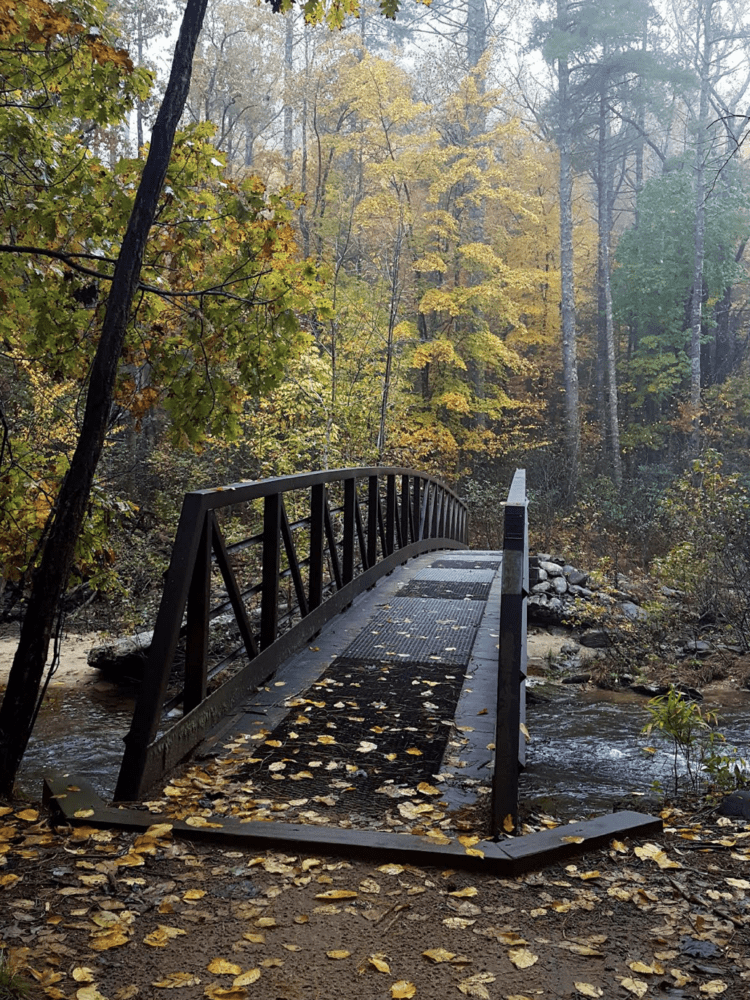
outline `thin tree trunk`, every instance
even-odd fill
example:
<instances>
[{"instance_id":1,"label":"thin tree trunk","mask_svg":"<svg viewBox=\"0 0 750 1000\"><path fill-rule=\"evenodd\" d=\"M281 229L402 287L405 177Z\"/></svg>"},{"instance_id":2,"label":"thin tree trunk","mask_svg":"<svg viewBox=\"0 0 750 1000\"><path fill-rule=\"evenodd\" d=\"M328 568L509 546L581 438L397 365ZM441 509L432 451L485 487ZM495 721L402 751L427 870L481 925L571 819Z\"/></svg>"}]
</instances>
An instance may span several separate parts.
<instances>
[{"instance_id":1,"label":"thin tree trunk","mask_svg":"<svg viewBox=\"0 0 750 1000\"><path fill-rule=\"evenodd\" d=\"M387 340L386 360L381 401L379 429L377 441L377 458L379 465L382 461L385 448L387 419L392 377L394 332L396 325L401 292L399 279L401 250L404 232L402 222L400 219L394 249L391 278L391 288Z\"/></svg>"},{"instance_id":2,"label":"thin tree trunk","mask_svg":"<svg viewBox=\"0 0 750 1000\"><path fill-rule=\"evenodd\" d=\"M82 428L70 466L61 487L47 527L47 541L32 580L29 601L0 713L0 796L12 796L15 777L29 739L58 608L73 563L76 543L84 520L96 469L101 455L112 404L114 386L146 244L171 155L175 132L188 94L193 56L208 0L187 0L168 85L153 129L150 147L114 272L98 346L92 364Z\"/></svg>"},{"instance_id":3,"label":"thin tree trunk","mask_svg":"<svg viewBox=\"0 0 750 1000\"><path fill-rule=\"evenodd\" d=\"M610 451L612 479L619 488L622 483L622 465L620 448L616 357L610 275L610 246L611 222L609 140L609 125L607 115L606 82L603 78L600 94L598 151L598 279L599 341L602 352L601 365L606 377L606 395L607 435Z\"/></svg>"},{"instance_id":4,"label":"thin tree trunk","mask_svg":"<svg viewBox=\"0 0 750 1000\"><path fill-rule=\"evenodd\" d=\"M293 110L291 102L293 68L294 32L294 22L293 11L289 11L286 17L285 48L284 67L285 101L283 110L284 134L283 140L286 183L290 185L293 165Z\"/></svg>"},{"instance_id":5,"label":"thin tree trunk","mask_svg":"<svg viewBox=\"0 0 750 1000\"><path fill-rule=\"evenodd\" d=\"M579 400L573 247L571 139L569 123L569 68L566 60L560 59L558 63L558 94L560 119L558 137L559 160L561 308L563 385L565 396L565 439L569 476L569 491L571 500L575 495L577 488L580 443Z\"/></svg>"},{"instance_id":6,"label":"thin tree trunk","mask_svg":"<svg viewBox=\"0 0 750 1000\"><path fill-rule=\"evenodd\" d=\"M701 347L704 257L705 253L705 204L706 192L705 175L706 131L708 124L709 75L711 66L711 23L713 0L709 0L705 5L699 4L697 10L696 40L697 56L699 60L700 86L699 112L696 133L694 172L694 202L695 206L693 276L690 317L690 408L692 425L690 447L691 453L695 455L699 452L701 440L700 429L701 389Z\"/></svg>"}]
</instances>

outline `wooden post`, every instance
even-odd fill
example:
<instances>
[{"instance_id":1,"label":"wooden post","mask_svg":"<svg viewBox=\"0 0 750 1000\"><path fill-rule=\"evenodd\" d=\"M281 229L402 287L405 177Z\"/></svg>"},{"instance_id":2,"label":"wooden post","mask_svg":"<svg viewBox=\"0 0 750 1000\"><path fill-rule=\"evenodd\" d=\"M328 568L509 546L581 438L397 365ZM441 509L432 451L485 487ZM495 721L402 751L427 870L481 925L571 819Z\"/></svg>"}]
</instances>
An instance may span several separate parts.
<instances>
[{"instance_id":1,"label":"wooden post","mask_svg":"<svg viewBox=\"0 0 750 1000\"><path fill-rule=\"evenodd\" d=\"M209 627L211 559L213 511L207 511L205 517L198 550L194 564L187 601L186 648L183 705L184 715L200 704L207 695L207 674Z\"/></svg>"},{"instance_id":2,"label":"wooden post","mask_svg":"<svg viewBox=\"0 0 750 1000\"><path fill-rule=\"evenodd\" d=\"M505 507L497 698L495 749L495 766L492 784L492 835L515 831L518 821L518 773L525 760L525 738L519 727L525 716L526 637L526 605L528 593L528 518L525 477L525 470L516 470Z\"/></svg>"}]
</instances>

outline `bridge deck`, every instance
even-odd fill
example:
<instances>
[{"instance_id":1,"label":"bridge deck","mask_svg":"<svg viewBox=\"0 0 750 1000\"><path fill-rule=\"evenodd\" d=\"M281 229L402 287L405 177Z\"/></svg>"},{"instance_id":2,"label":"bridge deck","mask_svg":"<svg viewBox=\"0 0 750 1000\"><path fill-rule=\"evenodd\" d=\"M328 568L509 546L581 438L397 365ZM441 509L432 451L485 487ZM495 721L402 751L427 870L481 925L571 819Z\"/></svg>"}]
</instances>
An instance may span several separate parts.
<instances>
[{"instance_id":1,"label":"bridge deck","mask_svg":"<svg viewBox=\"0 0 750 1000\"><path fill-rule=\"evenodd\" d=\"M169 821L176 836L213 840L255 850L310 851L363 859L475 869L500 876L517 875L605 845L614 836L653 834L662 828L660 819L627 811L534 834L495 841L487 838L497 684L500 595L499 553L462 551L426 554L395 570L324 627L315 642L287 660L265 686L246 699L202 744L185 774L174 778L160 811L108 807L86 782L69 775L50 776L45 782L45 798L71 823L138 829Z\"/></svg>"},{"instance_id":2,"label":"bridge deck","mask_svg":"<svg viewBox=\"0 0 750 1000\"><path fill-rule=\"evenodd\" d=\"M398 568L355 601L349 610L327 624L314 642L288 660L264 687L246 699L202 744L194 758L207 760L232 747L233 781L241 781L259 807L247 809L248 820L268 818L400 831L418 826L436 832L454 826L486 829L494 741L502 554L498 552L450 551L425 554Z\"/></svg>"}]
</instances>

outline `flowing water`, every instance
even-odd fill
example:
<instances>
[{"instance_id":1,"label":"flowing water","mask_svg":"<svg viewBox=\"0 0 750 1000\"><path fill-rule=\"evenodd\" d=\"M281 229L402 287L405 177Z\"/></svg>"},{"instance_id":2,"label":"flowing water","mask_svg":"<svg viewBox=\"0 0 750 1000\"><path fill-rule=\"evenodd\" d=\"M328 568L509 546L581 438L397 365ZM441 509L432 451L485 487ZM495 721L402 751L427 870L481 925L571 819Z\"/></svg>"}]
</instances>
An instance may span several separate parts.
<instances>
[{"instance_id":1,"label":"flowing water","mask_svg":"<svg viewBox=\"0 0 750 1000\"><path fill-rule=\"evenodd\" d=\"M626 798L631 806L633 795L653 796L652 785L657 780L666 792L674 786L673 754L668 743L654 734L647 737L640 732L651 719L646 709L647 699L628 691L614 692L565 686L553 690L549 701L535 701L532 690L527 712L527 724L531 737L527 750L527 769L521 777L520 792L522 800L533 800L539 808L567 818L591 812L609 812ZM750 761L750 691L731 690L709 691L703 704L704 709L719 712L719 729L727 738L727 746L735 746L741 755ZM646 746L655 747L655 753L644 752Z\"/></svg>"},{"instance_id":2,"label":"flowing water","mask_svg":"<svg viewBox=\"0 0 750 1000\"><path fill-rule=\"evenodd\" d=\"M536 700L532 687L526 719L531 738L527 751L527 768L521 777L520 792L522 800L565 818L612 810L613 806L634 793L649 796L655 779L667 790L672 787L673 759L667 744L654 736L647 738L640 732L649 719L645 698L627 691L613 692L564 686L542 688L551 700ZM131 691L99 683L93 687L54 688L47 697L19 775L19 790L32 798L39 798L43 774L53 771L67 772L88 779L105 799L112 795L123 750L122 738L129 727L133 704ZM741 754L750 760L750 691L726 690L707 694L704 706L721 714L720 729ZM656 746L656 754L644 753L643 746Z\"/></svg>"}]
</instances>

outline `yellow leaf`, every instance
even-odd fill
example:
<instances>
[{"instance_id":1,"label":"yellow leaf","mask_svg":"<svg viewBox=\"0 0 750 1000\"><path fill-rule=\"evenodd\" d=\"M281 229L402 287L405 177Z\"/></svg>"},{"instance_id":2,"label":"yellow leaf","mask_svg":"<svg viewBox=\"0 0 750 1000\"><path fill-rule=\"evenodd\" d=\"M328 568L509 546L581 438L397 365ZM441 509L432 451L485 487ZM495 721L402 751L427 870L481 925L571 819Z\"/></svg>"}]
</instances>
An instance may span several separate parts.
<instances>
[{"instance_id":1,"label":"yellow leaf","mask_svg":"<svg viewBox=\"0 0 750 1000\"><path fill-rule=\"evenodd\" d=\"M243 987L232 987L227 989L217 986L208 986L204 991L204 995L210 998L210 1000L246 1000L248 993Z\"/></svg>"},{"instance_id":2,"label":"yellow leaf","mask_svg":"<svg viewBox=\"0 0 750 1000\"><path fill-rule=\"evenodd\" d=\"M670 969L670 974L675 978L677 987L681 987L692 981L693 977L689 974L675 968Z\"/></svg>"},{"instance_id":3,"label":"yellow leaf","mask_svg":"<svg viewBox=\"0 0 750 1000\"><path fill-rule=\"evenodd\" d=\"M86 986L76 991L76 996L77 1000L107 1000L107 998L103 996L95 986Z\"/></svg>"},{"instance_id":4,"label":"yellow leaf","mask_svg":"<svg viewBox=\"0 0 750 1000\"><path fill-rule=\"evenodd\" d=\"M387 863L377 868L378 871L391 875L396 875L402 873L404 870L404 866L396 863Z\"/></svg>"},{"instance_id":5,"label":"yellow leaf","mask_svg":"<svg viewBox=\"0 0 750 1000\"><path fill-rule=\"evenodd\" d=\"M249 985L257 981L260 977L261 973L259 968L253 968L238 976L233 981L233 987L241 987Z\"/></svg>"},{"instance_id":6,"label":"yellow leaf","mask_svg":"<svg viewBox=\"0 0 750 1000\"><path fill-rule=\"evenodd\" d=\"M736 888L745 889L750 889L750 883L747 879L729 878L725 878L725 882L731 886Z\"/></svg>"},{"instance_id":7,"label":"yellow leaf","mask_svg":"<svg viewBox=\"0 0 750 1000\"><path fill-rule=\"evenodd\" d=\"M714 996L724 993L728 988L728 984L727 984L721 980L713 980L699 986L700 992L706 994Z\"/></svg>"},{"instance_id":8,"label":"yellow leaf","mask_svg":"<svg viewBox=\"0 0 750 1000\"><path fill-rule=\"evenodd\" d=\"M432 785L423 781L418 784L417 788L419 792L426 795L435 796L439 796L441 793L439 789Z\"/></svg>"},{"instance_id":9,"label":"yellow leaf","mask_svg":"<svg viewBox=\"0 0 750 1000\"><path fill-rule=\"evenodd\" d=\"M389 974L390 972L390 968L387 962L379 955L371 955L368 960L378 972Z\"/></svg>"},{"instance_id":10,"label":"yellow leaf","mask_svg":"<svg viewBox=\"0 0 750 1000\"><path fill-rule=\"evenodd\" d=\"M414 984L408 981L400 980L391 985L391 997L395 1000L408 1000L408 998L414 997L416 993L416 988Z\"/></svg>"},{"instance_id":11,"label":"yellow leaf","mask_svg":"<svg viewBox=\"0 0 750 1000\"><path fill-rule=\"evenodd\" d=\"M261 944L265 943L265 935L261 933L248 932L243 934L243 939L247 940L253 943Z\"/></svg>"},{"instance_id":12,"label":"yellow leaf","mask_svg":"<svg viewBox=\"0 0 750 1000\"><path fill-rule=\"evenodd\" d=\"M175 972L168 975L161 980L152 982L151 985L158 988L170 989L196 985L200 985L200 978L189 972Z\"/></svg>"},{"instance_id":13,"label":"yellow leaf","mask_svg":"<svg viewBox=\"0 0 750 1000\"><path fill-rule=\"evenodd\" d=\"M452 929L464 929L476 923L476 920L462 917L450 917L443 919L442 924Z\"/></svg>"},{"instance_id":14,"label":"yellow leaf","mask_svg":"<svg viewBox=\"0 0 750 1000\"><path fill-rule=\"evenodd\" d=\"M411 747L413 748L408 748L405 752L410 755L419 756L423 755L422 751L415 747Z\"/></svg>"},{"instance_id":15,"label":"yellow leaf","mask_svg":"<svg viewBox=\"0 0 750 1000\"><path fill-rule=\"evenodd\" d=\"M359 747L355 748L355 752L362 753L368 753L372 751L377 749L377 744L367 741L360 741Z\"/></svg>"},{"instance_id":16,"label":"yellow leaf","mask_svg":"<svg viewBox=\"0 0 750 1000\"><path fill-rule=\"evenodd\" d=\"M494 982L496 978L492 973L486 972L478 973L461 981L457 985L459 990L465 995L480 998L480 1000L490 1000L490 994L484 984Z\"/></svg>"},{"instance_id":17,"label":"yellow leaf","mask_svg":"<svg viewBox=\"0 0 750 1000\"><path fill-rule=\"evenodd\" d=\"M325 952L328 958L334 960L342 960L350 957L350 952L346 950L342 949L336 949Z\"/></svg>"},{"instance_id":18,"label":"yellow leaf","mask_svg":"<svg viewBox=\"0 0 750 1000\"><path fill-rule=\"evenodd\" d=\"M331 890L321 893L315 895L315 898L322 900L337 899L354 898L358 896L358 892L350 890Z\"/></svg>"},{"instance_id":19,"label":"yellow leaf","mask_svg":"<svg viewBox=\"0 0 750 1000\"><path fill-rule=\"evenodd\" d=\"M95 980L95 974L89 967L75 967L71 974L73 979L77 982L86 983L93 983Z\"/></svg>"},{"instance_id":20,"label":"yellow leaf","mask_svg":"<svg viewBox=\"0 0 750 1000\"><path fill-rule=\"evenodd\" d=\"M611 845L611 849L619 853L626 854L628 853L628 849L626 845L622 842L616 839L612 841Z\"/></svg>"},{"instance_id":21,"label":"yellow leaf","mask_svg":"<svg viewBox=\"0 0 750 1000\"><path fill-rule=\"evenodd\" d=\"M528 968L535 964L538 960L538 956L532 953L529 949L523 948L516 948L509 951L508 955L510 960L517 968L522 969Z\"/></svg>"},{"instance_id":22,"label":"yellow leaf","mask_svg":"<svg viewBox=\"0 0 750 1000\"><path fill-rule=\"evenodd\" d=\"M519 725L519 729L523 734L527 742L531 741L531 737L527 728L525 724L522 721Z\"/></svg>"},{"instance_id":23,"label":"yellow leaf","mask_svg":"<svg viewBox=\"0 0 750 1000\"><path fill-rule=\"evenodd\" d=\"M127 944L129 940L128 935L120 928L115 928L105 932L96 932L96 936L90 939L89 946L96 951L102 951L107 950Z\"/></svg>"},{"instance_id":24,"label":"yellow leaf","mask_svg":"<svg viewBox=\"0 0 750 1000\"><path fill-rule=\"evenodd\" d=\"M190 816L185 819L186 825L197 828L214 828L219 829L224 825L220 823L209 822L205 817L199 816Z\"/></svg>"},{"instance_id":25,"label":"yellow leaf","mask_svg":"<svg viewBox=\"0 0 750 1000\"><path fill-rule=\"evenodd\" d=\"M597 998L602 996L603 992L600 988L584 982L575 982L574 984L577 991L586 997Z\"/></svg>"},{"instance_id":26,"label":"yellow leaf","mask_svg":"<svg viewBox=\"0 0 750 1000\"><path fill-rule=\"evenodd\" d=\"M74 817L79 819L88 818L94 815L94 809L90 808L78 809L74 814Z\"/></svg>"},{"instance_id":27,"label":"yellow leaf","mask_svg":"<svg viewBox=\"0 0 750 1000\"><path fill-rule=\"evenodd\" d=\"M448 895L455 897L462 898L473 897L478 895L478 891L474 886L470 886L463 889L450 892Z\"/></svg>"},{"instance_id":28,"label":"yellow leaf","mask_svg":"<svg viewBox=\"0 0 750 1000\"><path fill-rule=\"evenodd\" d=\"M423 956L435 963L447 962L454 958L456 953L452 953L440 947L441 948L430 949L423 952Z\"/></svg>"},{"instance_id":29,"label":"yellow leaf","mask_svg":"<svg viewBox=\"0 0 750 1000\"><path fill-rule=\"evenodd\" d=\"M656 845L652 843L648 843L640 847L635 847L635 855L644 860L654 860L661 869L669 869L682 868L681 863L669 859L665 852Z\"/></svg>"},{"instance_id":30,"label":"yellow leaf","mask_svg":"<svg viewBox=\"0 0 750 1000\"><path fill-rule=\"evenodd\" d=\"M241 973L241 966L218 957L212 960L207 967L208 971L214 974L232 975L236 976Z\"/></svg>"},{"instance_id":31,"label":"yellow leaf","mask_svg":"<svg viewBox=\"0 0 750 1000\"><path fill-rule=\"evenodd\" d=\"M170 927L163 925L158 925L157 929L150 933L143 939L144 943L152 947L166 947L168 941L179 936L184 936L187 932L183 929Z\"/></svg>"},{"instance_id":32,"label":"yellow leaf","mask_svg":"<svg viewBox=\"0 0 750 1000\"><path fill-rule=\"evenodd\" d=\"M564 836L560 838L564 842L574 844L579 844L584 842L585 838L582 836Z\"/></svg>"},{"instance_id":33,"label":"yellow leaf","mask_svg":"<svg viewBox=\"0 0 750 1000\"><path fill-rule=\"evenodd\" d=\"M644 981L628 977L619 979L623 988L640 998L644 996L648 990L648 984Z\"/></svg>"},{"instance_id":34,"label":"yellow leaf","mask_svg":"<svg viewBox=\"0 0 750 1000\"><path fill-rule=\"evenodd\" d=\"M14 815L18 818L28 822L36 822L39 818L39 814L37 810L30 808L18 812Z\"/></svg>"},{"instance_id":35,"label":"yellow leaf","mask_svg":"<svg viewBox=\"0 0 750 1000\"><path fill-rule=\"evenodd\" d=\"M5 887L13 884L21 880L22 876L10 873L0 876L0 887Z\"/></svg>"},{"instance_id":36,"label":"yellow leaf","mask_svg":"<svg viewBox=\"0 0 750 1000\"><path fill-rule=\"evenodd\" d=\"M472 846L480 841L480 838L475 835L462 834L457 838L459 842L466 848L472 847Z\"/></svg>"},{"instance_id":37,"label":"yellow leaf","mask_svg":"<svg viewBox=\"0 0 750 1000\"><path fill-rule=\"evenodd\" d=\"M192 889L186 891L183 895L183 900L188 901L196 901L202 899L206 894L205 890Z\"/></svg>"},{"instance_id":38,"label":"yellow leaf","mask_svg":"<svg viewBox=\"0 0 750 1000\"><path fill-rule=\"evenodd\" d=\"M359 887L360 891L370 894L378 894L382 891L380 886L373 878L365 878L360 882Z\"/></svg>"},{"instance_id":39,"label":"yellow leaf","mask_svg":"<svg viewBox=\"0 0 750 1000\"><path fill-rule=\"evenodd\" d=\"M506 833L512 833L515 827L515 825L511 814L507 814L503 821L503 828Z\"/></svg>"},{"instance_id":40,"label":"yellow leaf","mask_svg":"<svg viewBox=\"0 0 750 1000\"><path fill-rule=\"evenodd\" d=\"M327 745L336 743L335 737L328 735L320 735L316 738L318 743Z\"/></svg>"},{"instance_id":41,"label":"yellow leaf","mask_svg":"<svg viewBox=\"0 0 750 1000\"><path fill-rule=\"evenodd\" d=\"M269 917L259 917L256 922L256 926L263 928L269 928L277 926L275 918Z\"/></svg>"},{"instance_id":42,"label":"yellow leaf","mask_svg":"<svg viewBox=\"0 0 750 1000\"><path fill-rule=\"evenodd\" d=\"M129 852L129 853L113 860L113 864L118 867L137 867L145 865L145 861L141 854L134 852Z\"/></svg>"},{"instance_id":43,"label":"yellow leaf","mask_svg":"<svg viewBox=\"0 0 750 1000\"><path fill-rule=\"evenodd\" d=\"M628 963L628 967L634 972L642 974L648 974L652 975L656 974L660 975L664 973L664 968L657 963L647 964L640 961L635 961Z\"/></svg>"}]
</instances>

